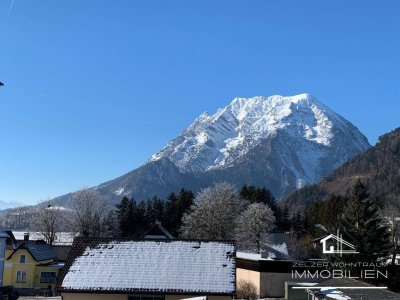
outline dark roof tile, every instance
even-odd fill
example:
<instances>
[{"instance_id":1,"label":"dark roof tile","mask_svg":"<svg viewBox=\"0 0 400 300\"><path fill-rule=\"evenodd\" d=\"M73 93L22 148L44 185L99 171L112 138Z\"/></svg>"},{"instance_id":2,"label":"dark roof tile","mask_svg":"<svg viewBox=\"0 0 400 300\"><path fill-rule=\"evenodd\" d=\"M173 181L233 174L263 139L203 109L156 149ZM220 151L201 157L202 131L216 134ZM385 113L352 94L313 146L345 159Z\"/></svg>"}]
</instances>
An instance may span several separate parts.
<instances>
[{"instance_id":1,"label":"dark roof tile","mask_svg":"<svg viewBox=\"0 0 400 300\"><path fill-rule=\"evenodd\" d=\"M50 260L55 258L55 255L53 250L46 242L42 241L25 241L21 243L7 259L11 258L19 249L26 249L32 256L34 260L39 261Z\"/></svg>"}]
</instances>

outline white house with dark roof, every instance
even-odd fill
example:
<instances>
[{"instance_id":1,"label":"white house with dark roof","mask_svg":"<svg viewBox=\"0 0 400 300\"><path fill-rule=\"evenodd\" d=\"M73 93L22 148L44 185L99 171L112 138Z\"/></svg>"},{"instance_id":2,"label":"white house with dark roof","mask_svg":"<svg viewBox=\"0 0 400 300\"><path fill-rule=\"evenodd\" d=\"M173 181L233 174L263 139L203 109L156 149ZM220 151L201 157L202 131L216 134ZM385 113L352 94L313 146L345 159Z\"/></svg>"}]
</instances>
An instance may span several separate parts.
<instances>
[{"instance_id":1,"label":"white house with dark roof","mask_svg":"<svg viewBox=\"0 0 400 300\"><path fill-rule=\"evenodd\" d=\"M235 261L235 244L231 241L206 241L184 240L139 240L88 238L79 237L75 239L64 269L61 274L57 289L61 294L64 300L81 299L79 300L95 299L156 300L172 300L206 296L210 300L218 300L231 299L235 293L236 266Z\"/></svg>"}]
</instances>

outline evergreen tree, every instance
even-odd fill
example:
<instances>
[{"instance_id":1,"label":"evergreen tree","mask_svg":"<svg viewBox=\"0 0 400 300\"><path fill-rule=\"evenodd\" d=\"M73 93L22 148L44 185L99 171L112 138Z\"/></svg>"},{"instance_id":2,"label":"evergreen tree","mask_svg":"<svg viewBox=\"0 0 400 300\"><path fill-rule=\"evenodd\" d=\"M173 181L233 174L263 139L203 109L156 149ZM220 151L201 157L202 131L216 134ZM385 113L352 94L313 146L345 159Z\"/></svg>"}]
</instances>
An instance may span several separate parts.
<instances>
[{"instance_id":1,"label":"evergreen tree","mask_svg":"<svg viewBox=\"0 0 400 300\"><path fill-rule=\"evenodd\" d=\"M358 252L357 259L364 262L375 262L380 258L387 256L389 252L389 233L388 228L381 218L379 212L376 199L371 197L370 196L365 185L359 180L353 185L353 187L341 220L341 231L345 240L355 245ZM347 255L344 259L354 260L354 257Z\"/></svg>"},{"instance_id":2,"label":"evergreen tree","mask_svg":"<svg viewBox=\"0 0 400 300\"><path fill-rule=\"evenodd\" d=\"M192 191L184 189L181 189L178 195L178 207L179 215L178 219L180 220L185 212L187 212L190 207L193 203L194 199L194 195Z\"/></svg>"},{"instance_id":3,"label":"evergreen tree","mask_svg":"<svg viewBox=\"0 0 400 300\"><path fill-rule=\"evenodd\" d=\"M153 198L147 200L146 205L146 210L145 214L146 226L144 227L151 227L157 221L161 221L163 217L164 219L165 209L164 204L163 200L162 200L156 196L153 196Z\"/></svg>"},{"instance_id":4,"label":"evergreen tree","mask_svg":"<svg viewBox=\"0 0 400 300\"><path fill-rule=\"evenodd\" d=\"M127 208L129 203L129 199L125 196L121 201L120 203L116 205L116 210L118 218L119 227L121 234L121 235L125 237L127 233Z\"/></svg>"},{"instance_id":5,"label":"evergreen tree","mask_svg":"<svg viewBox=\"0 0 400 300\"><path fill-rule=\"evenodd\" d=\"M304 233L305 226L304 225L305 219L304 221L303 217L300 212L297 212L296 214L292 216L291 221L292 226L294 231L297 233Z\"/></svg>"},{"instance_id":6,"label":"evergreen tree","mask_svg":"<svg viewBox=\"0 0 400 300\"><path fill-rule=\"evenodd\" d=\"M169 195L166 201L155 196L147 201L143 201L137 204L133 199L125 197L116 206L116 218L120 236L126 237L141 238L145 232L151 228L155 223L157 221L161 221L164 227L166 227L174 236L178 235L178 231L182 223L182 217L189 209L193 203L194 195L190 190L183 189L182 188L178 194L172 193Z\"/></svg>"},{"instance_id":7,"label":"evergreen tree","mask_svg":"<svg viewBox=\"0 0 400 300\"><path fill-rule=\"evenodd\" d=\"M240 196L244 199L248 200L250 203L254 203L255 202L254 198L255 192L255 187L251 185L249 186L246 184L245 184L240 191Z\"/></svg>"},{"instance_id":8,"label":"evergreen tree","mask_svg":"<svg viewBox=\"0 0 400 300\"><path fill-rule=\"evenodd\" d=\"M289 211L289 207L285 204L283 209L277 207L276 218L276 226L278 231L281 231L286 232L290 230L292 225Z\"/></svg>"},{"instance_id":9,"label":"evergreen tree","mask_svg":"<svg viewBox=\"0 0 400 300\"><path fill-rule=\"evenodd\" d=\"M133 237L136 238L141 238L143 235L153 224L150 224L149 220L146 215L146 205L144 201L141 201L140 203L135 206L135 209L133 215L133 226L134 224Z\"/></svg>"},{"instance_id":10,"label":"evergreen tree","mask_svg":"<svg viewBox=\"0 0 400 300\"><path fill-rule=\"evenodd\" d=\"M348 201L347 197L334 195L330 195L326 201L316 203L308 208L305 212L305 219L304 225L309 229L309 233L311 233L316 236L320 236L327 232L322 232L317 229L323 226L329 232L336 232L339 227L339 223L341 222L341 217ZM318 227L315 226L318 225Z\"/></svg>"},{"instance_id":11,"label":"evergreen tree","mask_svg":"<svg viewBox=\"0 0 400 300\"><path fill-rule=\"evenodd\" d=\"M179 225L177 225L179 217L178 206L178 198L175 193L170 193L167 198L165 206L166 206L165 211L165 215L162 221L165 228L169 230L172 234L175 234L177 229L179 228Z\"/></svg>"},{"instance_id":12,"label":"evergreen tree","mask_svg":"<svg viewBox=\"0 0 400 300\"><path fill-rule=\"evenodd\" d=\"M194 195L192 191L182 188L178 194L173 193L169 194L166 201L165 208L165 214L162 220L164 226L170 231L172 235L177 236L179 233L179 229L182 224L182 218L184 214L188 212L194 200Z\"/></svg>"},{"instance_id":13,"label":"evergreen tree","mask_svg":"<svg viewBox=\"0 0 400 300\"><path fill-rule=\"evenodd\" d=\"M133 199L129 199L129 198L125 196L123 198L120 203L116 205L116 212L118 220L119 228L120 232L123 237L130 237L134 235L135 226L134 225L134 219L135 203Z\"/></svg>"},{"instance_id":14,"label":"evergreen tree","mask_svg":"<svg viewBox=\"0 0 400 300\"><path fill-rule=\"evenodd\" d=\"M242 198L247 200L250 204L255 203L262 203L268 205L274 212L276 209L276 201L269 189L264 188L266 187L261 188L255 187L251 185L249 187L246 183L240 191L240 195Z\"/></svg>"}]
</instances>

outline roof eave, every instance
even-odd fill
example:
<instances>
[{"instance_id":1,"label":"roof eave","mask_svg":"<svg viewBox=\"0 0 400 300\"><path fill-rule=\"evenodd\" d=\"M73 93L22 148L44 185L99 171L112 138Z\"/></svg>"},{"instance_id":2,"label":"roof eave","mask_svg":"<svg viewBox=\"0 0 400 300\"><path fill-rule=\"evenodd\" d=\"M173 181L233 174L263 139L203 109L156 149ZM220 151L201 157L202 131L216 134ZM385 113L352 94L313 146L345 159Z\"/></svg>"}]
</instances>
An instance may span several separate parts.
<instances>
[{"instance_id":1,"label":"roof eave","mask_svg":"<svg viewBox=\"0 0 400 300\"><path fill-rule=\"evenodd\" d=\"M147 290L137 289L115 290L93 290L71 289L58 288L55 289L60 293L80 293L91 294L89 293L96 294L129 294L133 293L148 294L154 294L177 295L197 295L220 296L229 296L233 295L237 291L223 292L217 292L197 291L199 292L191 291L165 290L166 291L156 290Z\"/></svg>"}]
</instances>

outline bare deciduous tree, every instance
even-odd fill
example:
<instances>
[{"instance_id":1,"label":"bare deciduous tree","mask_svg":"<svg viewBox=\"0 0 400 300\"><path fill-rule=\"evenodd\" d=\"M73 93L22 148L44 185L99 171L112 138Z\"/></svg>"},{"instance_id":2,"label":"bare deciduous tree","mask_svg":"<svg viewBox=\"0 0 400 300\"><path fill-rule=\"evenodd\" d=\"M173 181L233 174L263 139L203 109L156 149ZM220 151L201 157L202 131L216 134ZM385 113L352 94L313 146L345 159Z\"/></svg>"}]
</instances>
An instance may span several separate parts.
<instances>
[{"instance_id":1,"label":"bare deciduous tree","mask_svg":"<svg viewBox=\"0 0 400 300\"><path fill-rule=\"evenodd\" d=\"M395 264L397 255L400 254L400 246L399 248L400 240L400 205L397 199L391 198L388 199L382 212L382 217L387 220L388 227L390 232L391 254L391 264L393 265Z\"/></svg>"},{"instance_id":2,"label":"bare deciduous tree","mask_svg":"<svg viewBox=\"0 0 400 300\"><path fill-rule=\"evenodd\" d=\"M69 206L72 210L72 225L75 231L80 233L83 236L105 236L105 227L106 220L110 207L109 202L104 198L100 196L96 190L90 189L83 189L74 193Z\"/></svg>"},{"instance_id":3,"label":"bare deciduous tree","mask_svg":"<svg viewBox=\"0 0 400 300\"><path fill-rule=\"evenodd\" d=\"M247 209L240 214L237 220L236 234L236 238L238 242L238 247L244 250L248 250L255 251L260 254L261 240L262 236L267 232L272 230L274 226L275 218L273 212L269 206L265 204L259 203L254 203L249 205Z\"/></svg>"},{"instance_id":4,"label":"bare deciduous tree","mask_svg":"<svg viewBox=\"0 0 400 300\"><path fill-rule=\"evenodd\" d=\"M243 211L247 203L247 202L240 197L234 186L224 182L207 188L200 192L195 199L193 204L190 209L189 213L184 215L182 220L181 235L186 238L205 239L228 239L234 237L234 230L237 218L241 211Z\"/></svg>"},{"instance_id":5,"label":"bare deciduous tree","mask_svg":"<svg viewBox=\"0 0 400 300\"><path fill-rule=\"evenodd\" d=\"M256 287L252 282L243 280L239 280L241 281L238 281L237 286L236 298L239 299L243 299L252 300L259 299L259 293Z\"/></svg>"},{"instance_id":6,"label":"bare deciduous tree","mask_svg":"<svg viewBox=\"0 0 400 300\"><path fill-rule=\"evenodd\" d=\"M39 204L37 208L35 208L34 218L31 225L32 229L38 232L49 245L53 244L56 238L57 233L62 231L64 229L66 210L64 207L59 206L54 203L52 204L48 201L44 201Z\"/></svg>"}]
</instances>

